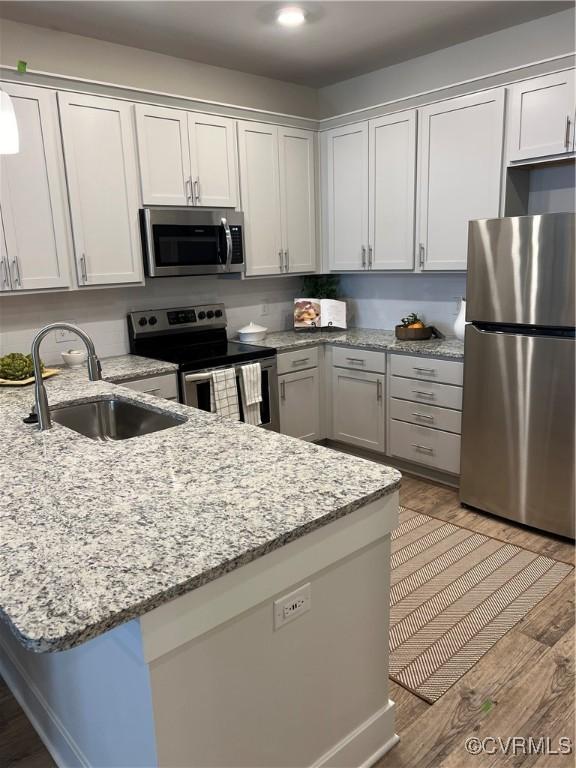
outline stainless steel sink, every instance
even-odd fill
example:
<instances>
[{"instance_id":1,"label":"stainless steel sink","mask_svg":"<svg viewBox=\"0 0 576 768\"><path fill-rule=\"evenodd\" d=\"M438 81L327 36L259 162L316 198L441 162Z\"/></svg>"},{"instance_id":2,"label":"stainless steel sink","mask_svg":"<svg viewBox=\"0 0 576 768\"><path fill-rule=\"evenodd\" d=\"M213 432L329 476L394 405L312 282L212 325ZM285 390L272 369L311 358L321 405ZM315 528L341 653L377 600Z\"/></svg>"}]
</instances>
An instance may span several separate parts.
<instances>
[{"instance_id":1,"label":"stainless steel sink","mask_svg":"<svg viewBox=\"0 0 576 768\"><path fill-rule=\"evenodd\" d=\"M125 440L177 426L185 422L186 418L167 412L159 412L140 404L114 397L103 399L96 399L79 403L50 409L52 420L91 439L100 441Z\"/></svg>"}]
</instances>

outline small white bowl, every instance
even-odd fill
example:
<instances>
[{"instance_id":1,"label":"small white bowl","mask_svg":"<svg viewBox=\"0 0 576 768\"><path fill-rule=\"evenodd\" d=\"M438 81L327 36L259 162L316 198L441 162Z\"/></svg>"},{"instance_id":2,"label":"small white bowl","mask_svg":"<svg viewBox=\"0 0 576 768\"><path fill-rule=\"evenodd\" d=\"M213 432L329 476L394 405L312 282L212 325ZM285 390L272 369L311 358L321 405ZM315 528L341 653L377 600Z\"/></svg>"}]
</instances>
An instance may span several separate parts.
<instances>
[{"instance_id":1,"label":"small white bowl","mask_svg":"<svg viewBox=\"0 0 576 768\"><path fill-rule=\"evenodd\" d=\"M246 326L238 330L240 341L249 343L263 340L265 337L268 329L252 322Z\"/></svg>"},{"instance_id":2,"label":"small white bowl","mask_svg":"<svg viewBox=\"0 0 576 768\"><path fill-rule=\"evenodd\" d=\"M62 352L61 355L66 365L70 367L77 367L82 365L87 359L87 352L84 350L69 350L66 352Z\"/></svg>"}]
</instances>

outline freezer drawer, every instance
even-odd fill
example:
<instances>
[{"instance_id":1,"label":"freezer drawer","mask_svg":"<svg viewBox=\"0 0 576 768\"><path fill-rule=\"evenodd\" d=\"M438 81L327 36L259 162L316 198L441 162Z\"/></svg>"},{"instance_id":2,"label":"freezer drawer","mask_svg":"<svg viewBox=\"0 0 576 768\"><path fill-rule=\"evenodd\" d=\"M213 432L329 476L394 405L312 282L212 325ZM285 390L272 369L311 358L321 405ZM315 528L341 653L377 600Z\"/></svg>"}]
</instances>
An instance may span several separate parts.
<instances>
[{"instance_id":1,"label":"freezer drawer","mask_svg":"<svg viewBox=\"0 0 576 768\"><path fill-rule=\"evenodd\" d=\"M574 467L575 463L574 432L575 407L574 392L575 339L491 332L468 326L466 330L460 499L465 503L491 513L561 535L574 537Z\"/></svg>"}]
</instances>

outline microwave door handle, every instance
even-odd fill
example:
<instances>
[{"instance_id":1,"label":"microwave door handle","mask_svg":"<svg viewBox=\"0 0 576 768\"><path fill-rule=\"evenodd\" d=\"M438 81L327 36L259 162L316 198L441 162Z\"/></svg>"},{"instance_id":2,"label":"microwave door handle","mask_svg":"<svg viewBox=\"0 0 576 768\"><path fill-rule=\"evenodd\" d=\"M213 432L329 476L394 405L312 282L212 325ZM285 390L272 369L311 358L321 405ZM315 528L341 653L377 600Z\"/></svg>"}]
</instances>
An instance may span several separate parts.
<instances>
[{"instance_id":1,"label":"microwave door handle","mask_svg":"<svg viewBox=\"0 0 576 768\"><path fill-rule=\"evenodd\" d=\"M223 217L221 220L221 224L224 229L226 240L226 264L225 271L228 272L230 271L232 259L233 251L233 246L231 232L226 218Z\"/></svg>"}]
</instances>

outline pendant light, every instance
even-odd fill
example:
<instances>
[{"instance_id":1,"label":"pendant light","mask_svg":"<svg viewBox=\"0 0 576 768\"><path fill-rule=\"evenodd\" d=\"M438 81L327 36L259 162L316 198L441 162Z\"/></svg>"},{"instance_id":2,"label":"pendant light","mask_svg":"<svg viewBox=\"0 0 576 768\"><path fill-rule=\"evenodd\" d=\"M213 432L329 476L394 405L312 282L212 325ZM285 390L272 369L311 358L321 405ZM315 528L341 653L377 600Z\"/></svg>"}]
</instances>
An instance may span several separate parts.
<instances>
[{"instance_id":1,"label":"pendant light","mask_svg":"<svg viewBox=\"0 0 576 768\"><path fill-rule=\"evenodd\" d=\"M16 117L13 104L9 95L0 89L0 155L5 154L15 154L19 152L19 138Z\"/></svg>"}]
</instances>

